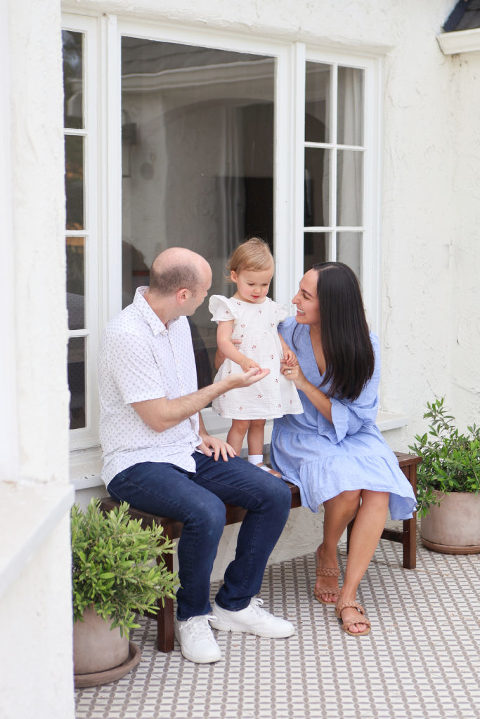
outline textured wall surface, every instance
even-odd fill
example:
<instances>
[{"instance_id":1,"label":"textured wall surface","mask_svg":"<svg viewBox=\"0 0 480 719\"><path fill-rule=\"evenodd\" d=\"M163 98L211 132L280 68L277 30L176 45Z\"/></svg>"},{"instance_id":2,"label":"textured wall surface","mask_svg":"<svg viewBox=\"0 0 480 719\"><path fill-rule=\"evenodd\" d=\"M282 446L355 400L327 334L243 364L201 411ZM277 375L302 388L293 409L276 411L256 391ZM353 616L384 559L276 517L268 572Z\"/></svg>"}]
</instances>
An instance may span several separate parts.
<instances>
[{"instance_id":1,"label":"textured wall surface","mask_svg":"<svg viewBox=\"0 0 480 719\"><path fill-rule=\"evenodd\" d=\"M14 309L15 329L1 339L15 348L15 366L11 367L8 379L14 389L14 405L18 420L18 430L12 432L12 441L18 444L18 467L12 467L11 480L19 479L19 484L0 484L4 513L8 512L8 521L3 522L2 548L7 555L10 541L12 553L2 567L15 564L15 572L3 574L0 619L1 646L0 715L3 719L72 719L73 700L69 518L67 502L60 513L51 512L49 503L36 513L42 539L33 548L28 540L32 524L25 509L35 513L35 487L68 493L68 393L66 379L66 338L64 213L60 22L60 3L56 0L8 0L8 26L10 95L2 109L10 126L12 221L10 240L13 246L14 288L8 303ZM3 2L1 22L5 22L7 13Z\"/></svg>"},{"instance_id":2,"label":"textured wall surface","mask_svg":"<svg viewBox=\"0 0 480 719\"><path fill-rule=\"evenodd\" d=\"M20 475L46 481L68 481L68 394L66 382L66 336L64 206L64 174L61 58L59 2L52 0L40 3L33 0L9 2L10 25L12 107L13 217L16 274L17 380L19 427Z\"/></svg>"}]
</instances>

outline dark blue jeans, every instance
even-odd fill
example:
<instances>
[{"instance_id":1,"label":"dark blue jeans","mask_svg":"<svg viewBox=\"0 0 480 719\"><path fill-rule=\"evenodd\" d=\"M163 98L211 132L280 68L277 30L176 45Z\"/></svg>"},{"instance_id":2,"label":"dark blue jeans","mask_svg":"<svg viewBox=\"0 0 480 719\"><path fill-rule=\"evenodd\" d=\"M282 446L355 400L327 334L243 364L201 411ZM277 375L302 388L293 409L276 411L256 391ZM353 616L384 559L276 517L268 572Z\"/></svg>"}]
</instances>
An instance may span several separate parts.
<instances>
[{"instance_id":1,"label":"dark blue jeans","mask_svg":"<svg viewBox=\"0 0 480 719\"><path fill-rule=\"evenodd\" d=\"M197 472L190 473L170 463L145 462L136 464L116 475L108 485L108 491L115 500L127 502L137 509L181 521L185 524L178 545L179 577L181 586L177 593L177 617L181 620L211 612L209 599L210 575L225 522L225 502L248 509L238 536L235 559L227 567L223 583L216 597L217 603L224 609L239 610L248 606L251 598L259 592L267 560L280 535L288 517L291 501L291 493L285 482L237 457L224 461L220 457L217 462L199 452L194 452Z\"/></svg>"}]
</instances>

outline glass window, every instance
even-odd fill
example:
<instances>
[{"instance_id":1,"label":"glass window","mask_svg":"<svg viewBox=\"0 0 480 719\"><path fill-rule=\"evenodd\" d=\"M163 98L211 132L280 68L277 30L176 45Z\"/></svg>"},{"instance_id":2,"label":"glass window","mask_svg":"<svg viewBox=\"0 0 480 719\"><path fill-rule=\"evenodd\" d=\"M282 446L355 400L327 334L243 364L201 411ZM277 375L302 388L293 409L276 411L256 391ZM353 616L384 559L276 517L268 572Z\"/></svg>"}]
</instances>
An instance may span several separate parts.
<instances>
[{"instance_id":1,"label":"glass window","mask_svg":"<svg viewBox=\"0 0 480 719\"><path fill-rule=\"evenodd\" d=\"M70 128L83 128L83 33L64 30L62 33L63 57L64 95L64 126Z\"/></svg>"},{"instance_id":2,"label":"glass window","mask_svg":"<svg viewBox=\"0 0 480 719\"><path fill-rule=\"evenodd\" d=\"M212 266L213 276L212 294L231 294L232 288L225 278L226 261L235 247L247 237L257 235L273 246L273 201L274 93L275 61L270 57L124 36L122 42L122 305L131 303L136 287L148 284L148 270L155 256L168 246L184 246L202 254ZM216 341L216 328L205 302L190 320L197 361L199 387L211 383Z\"/></svg>"},{"instance_id":3,"label":"glass window","mask_svg":"<svg viewBox=\"0 0 480 719\"><path fill-rule=\"evenodd\" d=\"M68 376L70 392L70 429L77 429L86 427L86 404L85 367L87 340L85 313L85 267L86 259L85 184L84 170L86 137L83 104L84 89L83 70L83 55L84 37L83 33L64 30L62 35L64 87L65 163L66 226L67 305L70 336L68 347Z\"/></svg>"},{"instance_id":4,"label":"glass window","mask_svg":"<svg viewBox=\"0 0 480 719\"><path fill-rule=\"evenodd\" d=\"M304 228L318 228L328 232L309 232L305 234L304 247L304 267L308 268L314 262L337 260L345 262L361 277L361 262L364 237L363 217L364 187L364 69L331 65L308 61L306 65L305 75L306 93L305 101ZM337 98L332 109L331 97Z\"/></svg>"}]
</instances>

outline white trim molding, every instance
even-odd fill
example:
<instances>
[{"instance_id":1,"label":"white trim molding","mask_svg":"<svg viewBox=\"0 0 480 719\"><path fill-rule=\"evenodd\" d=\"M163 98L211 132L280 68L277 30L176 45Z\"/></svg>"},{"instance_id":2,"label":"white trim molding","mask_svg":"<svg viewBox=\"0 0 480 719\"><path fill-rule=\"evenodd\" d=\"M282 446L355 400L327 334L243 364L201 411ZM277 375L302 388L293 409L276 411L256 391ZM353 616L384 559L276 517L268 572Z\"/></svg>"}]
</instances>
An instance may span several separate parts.
<instances>
[{"instance_id":1,"label":"white trim molding","mask_svg":"<svg viewBox=\"0 0 480 719\"><path fill-rule=\"evenodd\" d=\"M437 41L444 55L449 55L468 52L473 52L480 51L480 28L474 28L476 29L465 30L443 33L437 35Z\"/></svg>"}]
</instances>

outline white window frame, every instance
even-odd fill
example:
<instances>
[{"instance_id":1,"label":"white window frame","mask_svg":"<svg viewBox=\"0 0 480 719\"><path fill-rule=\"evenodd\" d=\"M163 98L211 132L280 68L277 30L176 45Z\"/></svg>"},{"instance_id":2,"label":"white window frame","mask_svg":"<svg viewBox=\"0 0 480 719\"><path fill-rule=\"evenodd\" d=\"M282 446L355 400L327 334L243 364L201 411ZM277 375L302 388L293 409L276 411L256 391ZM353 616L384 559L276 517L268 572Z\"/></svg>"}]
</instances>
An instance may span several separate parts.
<instances>
[{"instance_id":1,"label":"white window frame","mask_svg":"<svg viewBox=\"0 0 480 719\"><path fill-rule=\"evenodd\" d=\"M276 41L269 38L153 22L137 21L111 15L92 17L70 13L64 16L63 28L85 33L84 55L85 95L85 124L89 139L86 155L85 198L89 232L86 273L86 326L89 330L89 348L86 371L87 393L87 429L72 430L72 450L98 446L98 408L96 374L96 355L101 334L106 322L121 310L122 257L121 238L122 196L121 167L121 35L216 48L223 50L275 57L274 232L276 266L274 285L276 299L289 306L303 272L304 252L303 224L305 71L307 61L364 69L364 119L365 145L364 178L363 271L364 299L370 326L378 332L380 311L380 159L381 58L312 47L299 42ZM210 431L222 431L225 423L208 410L203 413Z\"/></svg>"},{"instance_id":2,"label":"white window frame","mask_svg":"<svg viewBox=\"0 0 480 719\"><path fill-rule=\"evenodd\" d=\"M64 128L66 135L84 137L84 230L65 230L65 236L80 237L84 238L84 329L68 331L69 338L86 338L85 368L86 427L70 430L70 448L74 450L98 445L98 421L99 409L96 370L96 359L98 352L101 318L99 314L99 288L103 286L98 250L100 245L99 208L97 197L102 185L97 176L98 168L97 151L98 145L97 109L100 87L97 81L98 65L98 21L91 17L65 15L62 29L83 34L83 99L84 127L80 129Z\"/></svg>"}]
</instances>

